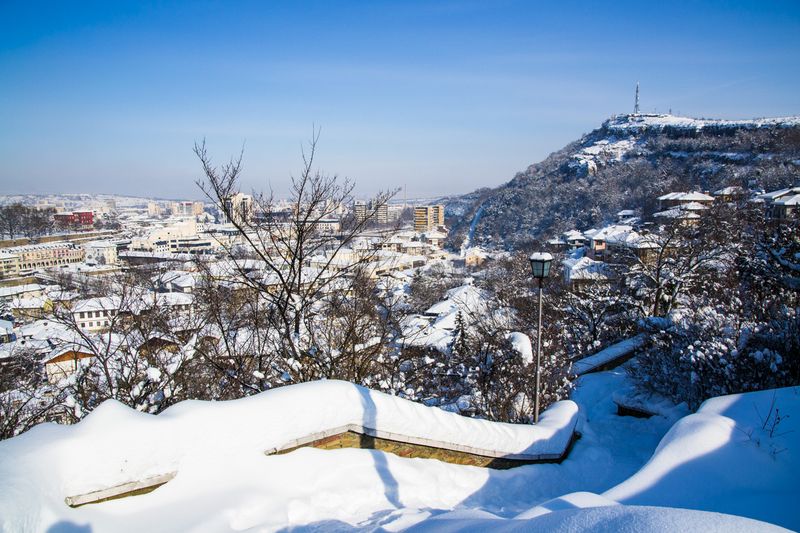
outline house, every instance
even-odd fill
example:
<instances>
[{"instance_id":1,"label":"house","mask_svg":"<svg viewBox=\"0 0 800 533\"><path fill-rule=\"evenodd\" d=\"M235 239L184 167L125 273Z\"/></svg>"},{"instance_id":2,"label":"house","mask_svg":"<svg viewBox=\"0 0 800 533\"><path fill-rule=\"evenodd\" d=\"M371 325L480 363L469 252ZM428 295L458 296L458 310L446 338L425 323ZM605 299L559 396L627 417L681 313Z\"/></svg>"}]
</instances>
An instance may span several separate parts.
<instances>
[{"instance_id":1,"label":"house","mask_svg":"<svg viewBox=\"0 0 800 533\"><path fill-rule=\"evenodd\" d=\"M192 293L196 285L196 277L193 273L177 270L170 270L154 278L154 280L159 291L168 292Z\"/></svg>"},{"instance_id":2,"label":"house","mask_svg":"<svg viewBox=\"0 0 800 533\"><path fill-rule=\"evenodd\" d=\"M568 248L572 250L576 250L583 247L586 243L586 236L582 232L575 230L571 230L564 233L563 236L564 241L567 243Z\"/></svg>"},{"instance_id":3,"label":"house","mask_svg":"<svg viewBox=\"0 0 800 533\"><path fill-rule=\"evenodd\" d=\"M81 330L87 333L92 333L106 331L110 327L111 323L120 311L121 303L121 299L115 295L111 297L99 297L91 298L79 301L74 304L71 311L75 322Z\"/></svg>"},{"instance_id":4,"label":"house","mask_svg":"<svg viewBox=\"0 0 800 533\"><path fill-rule=\"evenodd\" d=\"M53 303L47 296L35 296L37 297L18 298L14 298L9 305L10 308L15 318L21 321L34 320L42 318L53 310Z\"/></svg>"},{"instance_id":5,"label":"house","mask_svg":"<svg viewBox=\"0 0 800 533\"><path fill-rule=\"evenodd\" d=\"M608 240L615 241L623 239L634 231L631 225L615 225L607 226L598 230L589 230L584 233L588 238L587 251L587 255L591 260L600 261L604 260L608 246Z\"/></svg>"},{"instance_id":6,"label":"house","mask_svg":"<svg viewBox=\"0 0 800 533\"><path fill-rule=\"evenodd\" d=\"M444 243L447 237L447 233L442 231L436 230L431 230L422 234L422 242L427 243L439 248L444 248Z\"/></svg>"},{"instance_id":7,"label":"house","mask_svg":"<svg viewBox=\"0 0 800 533\"><path fill-rule=\"evenodd\" d=\"M628 209L619 211L616 215L617 220L615 221L619 224L631 224L634 222L638 221L636 211Z\"/></svg>"},{"instance_id":8,"label":"house","mask_svg":"<svg viewBox=\"0 0 800 533\"><path fill-rule=\"evenodd\" d=\"M183 344L174 335L166 334L158 334L154 333L137 346L138 352L145 357L161 352L177 353Z\"/></svg>"},{"instance_id":9,"label":"house","mask_svg":"<svg viewBox=\"0 0 800 533\"><path fill-rule=\"evenodd\" d=\"M66 343L51 351L46 357L44 361L45 372L48 382L55 384L75 373L81 361L89 361L96 356L92 350L80 343Z\"/></svg>"},{"instance_id":10,"label":"house","mask_svg":"<svg viewBox=\"0 0 800 533\"><path fill-rule=\"evenodd\" d=\"M678 205L665 210L654 213L653 216L657 218L678 220L680 224L687 226L693 226L698 224L701 218L701 213L709 208L705 205L698 202L689 202L684 204Z\"/></svg>"},{"instance_id":11,"label":"house","mask_svg":"<svg viewBox=\"0 0 800 533\"><path fill-rule=\"evenodd\" d=\"M713 195L718 202L726 203L744 199L747 194L747 191L741 187L737 186L730 186L713 192Z\"/></svg>"},{"instance_id":12,"label":"house","mask_svg":"<svg viewBox=\"0 0 800 533\"><path fill-rule=\"evenodd\" d=\"M35 283L5 287L0 287L0 301L3 302L9 303L15 299L22 298L31 298L40 297L44 294L45 286Z\"/></svg>"},{"instance_id":13,"label":"house","mask_svg":"<svg viewBox=\"0 0 800 533\"><path fill-rule=\"evenodd\" d=\"M0 344L3 344L15 341L16 337L13 326L13 322L8 320L0 319Z\"/></svg>"},{"instance_id":14,"label":"house","mask_svg":"<svg viewBox=\"0 0 800 533\"><path fill-rule=\"evenodd\" d=\"M563 261L565 282L575 287L593 284L609 283L615 278L615 274L607 263L593 260L587 257L571 258Z\"/></svg>"},{"instance_id":15,"label":"house","mask_svg":"<svg viewBox=\"0 0 800 533\"><path fill-rule=\"evenodd\" d=\"M632 255L644 262L650 261L658 245L651 236L637 232L630 225L611 225L599 230L590 230L584 233L589 236L589 243L587 247L587 257L595 261L608 261L615 256L628 256Z\"/></svg>"},{"instance_id":16,"label":"house","mask_svg":"<svg viewBox=\"0 0 800 533\"><path fill-rule=\"evenodd\" d=\"M779 221L786 220L791 216L798 211L798 205L800 205L800 186L778 190L759 195L755 198L764 202L767 207L767 214L768 218Z\"/></svg>"},{"instance_id":17,"label":"house","mask_svg":"<svg viewBox=\"0 0 800 533\"><path fill-rule=\"evenodd\" d=\"M711 205L714 201L714 197L704 193L698 192L673 192L658 197L660 211L666 210L673 207L679 207L685 205L685 204L696 203L707 206Z\"/></svg>"},{"instance_id":18,"label":"house","mask_svg":"<svg viewBox=\"0 0 800 533\"><path fill-rule=\"evenodd\" d=\"M464 255L465 265L468 267L478 267L484 264L488 257L488 253L479 247L474 246L467 249Z\"/></svg>"},{"instance_id":19,"label":"house","mask_svg":"<svg viewBox=\"0 0 800 533\"><path fill-rule=\"evenodd\" d=\"M115 265L118 259L117 248L114 242L105 240L107 241L92 241L84 244L85 252L85 262L89 264L102 265Z\"/></svg>"}]
</instances>

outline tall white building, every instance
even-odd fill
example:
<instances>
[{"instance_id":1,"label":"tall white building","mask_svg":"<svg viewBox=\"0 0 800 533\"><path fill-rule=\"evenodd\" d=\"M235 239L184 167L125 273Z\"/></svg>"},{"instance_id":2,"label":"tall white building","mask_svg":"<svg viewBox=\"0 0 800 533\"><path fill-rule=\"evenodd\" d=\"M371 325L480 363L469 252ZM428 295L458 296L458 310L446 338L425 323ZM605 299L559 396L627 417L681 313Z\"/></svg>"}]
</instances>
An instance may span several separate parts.
<instances>
[{"instance_id":1,"label":"tall white building","mask_svg":"<svg viewBox=\"0 0 800 533\"><path fill-rule=\"evenodd\" d=\"M253 214L253 200L252 195L237 193L224 199L223 211L226 215L229 222L242 224L251 221Z\"/></svg>"}]
</instances>

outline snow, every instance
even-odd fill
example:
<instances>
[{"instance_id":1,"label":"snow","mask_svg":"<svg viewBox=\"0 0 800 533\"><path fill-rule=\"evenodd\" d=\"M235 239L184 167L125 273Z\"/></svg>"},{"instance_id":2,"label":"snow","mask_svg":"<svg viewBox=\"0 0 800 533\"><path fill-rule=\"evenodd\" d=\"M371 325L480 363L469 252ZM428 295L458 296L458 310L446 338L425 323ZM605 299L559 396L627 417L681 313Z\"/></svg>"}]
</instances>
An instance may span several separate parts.
<instances>
[{"instance_id":1,"label":"snow","mask_svg":"<svg viewBox=\"0 0 800 533\"><path fill-rule=\"evenodd\" d=\"M537 252L530 255L529 260L534 261L552 261L553 259L552 254L545 252Z\"/></svg>"},{"instance_id":2,"label":"snow","mask_svg":"<svg viewBox=\"0 0 800 533\"><path fill-rule=\"evenodd\" d=\"M577 418L577 406L571 401L558 402L544 412L537 426L505 424L473 419L337 381L322 381L284 387L244 399L226 402L185 401L156 416L142 414L113 401L106 401L81 422L73 426L40 425L19 437L0 443L0 515L7 530L23 530L23 524L43 523L54 516L97 516L99 507L71 510L62 502L65 496L80 494L122 483L176 471L179 475L159 492L166 500L200 492L213 495L220 485L242 483L239 494L261 478L297 481L315 476L325 477L327 453L305 450L290 456L264 456L264 452L279 448L308 435L353 424L396 434L497 452L498 455L526 457L562 454L570 441ZM375 469L363 465L373 459L359 451L342 451L341 479L375 477ZM402 460L380 454L374 461L397 462L400 466L391 472L403 472ZM476 468L467 478L484 477L485 473ZM132 502L135 508L142 499L130 499L120 505ZM308 491L320 483L308 479ZM301 470L293 477L292 469Z\"/></svg>"},{"instance_id":3,"label":"snow","mask_svg":"<svg viewBox=\"0 0 800 533\"><path fill-rule=\"evenodd\" d=\"M406 530L414 533L431 531L442 532L480 532L489 530L506 532L517 531L537 531L555 533L574 533L581 532L604 533L673 533L679 531L694 531L726 533L759 531L764 532L789 531L778 526L736 516L717 513L649 506L601 506L588 508L565 509L532 519L503 520L479 516L455 517L438 517Z\"/></svg>"},{"instance_id":4,"label":"snow","mask_svg":"<svg viewBox=\"0 0 800 533\"><path fill-rule=\"evenodd\" d=\"M441 316L459 311L460 310L465 313L481 313L485 311L488 297L488 293L474 286L468 280L467 284L448 290L445 299L435 304L426 310L425 314L431 316Z\"/></svg>"},{"instance_id":5,"label":"snow","mask_svg":"<svg viewBox=\"0 0 800 533\"><path fill-rule=\"evenodd\" d=\"M581 257L576 259L570 258L563 261L565 276L567 282L579 280L593 280L597 281L613 279L614 274L608 264L601 261L595 261L587 257Z\"/></svg>"},{"instance_id":6,"label":"snow","mask_svg":"<svg viewBox=\"0 0 800 533\"><path fill-rule=\"evenodd\" d=\"M642 391L632 386L615 391L612 395L612 398L617 405L665 417L672 420L676 420L689 414L689 408L685 401L678 406L667 398L656 393Z\"/></svg>"},{"instance_id":7,"label":"snow","mask_svg":"<svg viewBox=\"0 0 800 533\"><path fill-rule=\"evenodd\" d=\"M662 505L735 514L782 525L796 530L800 528L800 513L796 507L800 497L800 463L798 454L800 440L800 386L781 389L719 397L706 401L697 412L678 421L661 442L651 460L634 476L603 494L608 498L630 505ZM772 437L768 431L775 418L769 416L772 401L782 417Z\"/></svg>"},{"instance_id":8,"label":"snow","mask_svg":"<svg viewBox=\"0 0 800 533\"><path fill-rule=\"evenodd\" d=\"M701 119L682 117L666 114L638 114L636 115L622 115L606 121L603 125L610 133L616 135L635 134L644 131L662 131L666 129L676 129L700 131L704 129L727 129L732 128L755 129L778 126L783 127L794 127L800 125L800 116L738 120Z\"/></svg>"},{"instance_id":9,"label":"snow","mask_svg":"<svg viewBox=\"0 0 800 533\"><path fill-rule=\"evenodd\" d=\"M513 349L520 353L523 361L526 366L532 364L534 360L532 345L530 339L526 334L519 332L512 332L507 335L508 340L511 342Z\"/></svg>"},{"instance_id":10,"label":"snow","mask_svg":"<svg viewBox=\"0 0 800 533\"><path fill-rule=\"evenodd\" d=\"M583 148L573 156L574 161L570 164L576 165L589 173L595 172L598 166L611 161L621 161L626 153L630 152L636 145L635 141L630 139L618 139L612 138L599 140Z\"/></svg>"},{"instance_id":11,"label":"snow","mask_svg":"<svg viewBox=\"0 0 800 533\"><path fill-rule=\"evenodd\" d=\"M472 285L472 278L465 278L465 284L447 291L445 299L433 305L425 311L425 317L414 315L404 318L402 323L404 342L408 345L434 347L443 351L447 350L452 341L459 312L466 325L474 323L478 317L484 316L487 312L488 293Z\"/></svg>"},{"instance_id":12,"label":"snow","mask_svg":"<svg viewBox=\"0 0 800 533\"><path fill-rule=\"evenodd\" d=\"M657 415L649 419L616 416L612 392L631 386L623 371L597 373L580 377L573 398L581 408L579 414L544 412L542 424L577 416L581 437L561 464L536 464L503 471L449 464L430 459L409 459L378 451L355 449L323 450L304 448L282 455L264 456L263 451L306 432L350 420L406 432L421 428L439 436L472 439L473 444L507 442L521 427L466 419L341 382L319 382L290 386L231 402L181 402L158 416L140 413L107 401L78 425L63 427L48 423L0 444L0 531L88 530L95 531L273 531L297 527L313 531L345 530L482 531L487 529L545 531L780 531L776 526L752 520L763 520L796 529L798 423L800 391L791 388L708 400L697 413L682 419L670 430L672 420ZM177 477L150 494L70 509L62 498L94 487L177 470ZM760 420L768 415L773 396L782 416L789 415L770 436Z\"/></svg>"},{"instance_id":13,"label":"snow","mask_svg":"<svg viewBox=\"0 0 800 533\"><path fill-rule=\"evenodd\" d=\"M617 359L627 356L644 344L646 337L643 335L639 335L629 338L608 347L592 355L576 361L572 366L572 372L579 376L593 371Z\"/></svg>"},{"instance_id":14,"label":"snow","mask_svg":"<svg viewBox=\"0 0 800 533\"><path fill-rule=\"evenodd\" d=\"M702 202L704 201L709 202L715 200L712 196L699 192L672 192L658 197L658 201L666 201L668 200L684 202Z\"/></svg>"}]
</instances>

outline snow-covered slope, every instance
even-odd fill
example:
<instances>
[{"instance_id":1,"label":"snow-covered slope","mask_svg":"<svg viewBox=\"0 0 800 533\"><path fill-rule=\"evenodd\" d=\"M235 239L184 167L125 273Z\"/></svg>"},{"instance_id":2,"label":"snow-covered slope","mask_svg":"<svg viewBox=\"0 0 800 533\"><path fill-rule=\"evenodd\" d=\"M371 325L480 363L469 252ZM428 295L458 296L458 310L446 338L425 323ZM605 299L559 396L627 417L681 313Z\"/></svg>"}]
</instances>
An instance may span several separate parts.
<instances>
[{"instance_id":1,"label":"snow-covered slope","mask_svg":"<svg viewBox=\"0 0 800 533\"><path fill-rule=\"evenodd\" d=\"M571 493L543 503L508 520L500 520L488 513L456 511L435 517L418 525L413 531L483 531L489 529L505 531L665 531L785 531L782 527L800 530L800 512L797 507L800 496L800 464L797 452L800 447L800 386L781 389L720 397L706 401L696 413L680 419L664 437L649 462L638 472L622 483L600 495L585 492Z\"/></svg>"},{"instance_id":2,"label":"snow-covered slope","mask_svg":"<svg viewBox=\"0 0 800 533\"><path fill-rule=\"evenodd\" d=\"M475 513L439 517L422 523L407 530L414 533L431 532L445 533L497 531L504 532L591 533L663 533L689 532L720 533L785 532L789 530L770 524L733 515L682 509L647 506L603 506L560 510L532 519L503 520Z\"/></svg>"},{"instance_id":3,"label":"snow-covered slope","mask_svg":"<svg viewBox=\"0 0 800 533\"><path fill-rule=\"evenodd\" d=\"M800 501L800 386L781 389L719 397L706 401L697 412L680 420L663 439L652 458L642 470L618 486L606 492L604 496L624 504L639 505L659 505L738 514L800 530L800 511L797 506Z\"/></svg>"}]
</instances>

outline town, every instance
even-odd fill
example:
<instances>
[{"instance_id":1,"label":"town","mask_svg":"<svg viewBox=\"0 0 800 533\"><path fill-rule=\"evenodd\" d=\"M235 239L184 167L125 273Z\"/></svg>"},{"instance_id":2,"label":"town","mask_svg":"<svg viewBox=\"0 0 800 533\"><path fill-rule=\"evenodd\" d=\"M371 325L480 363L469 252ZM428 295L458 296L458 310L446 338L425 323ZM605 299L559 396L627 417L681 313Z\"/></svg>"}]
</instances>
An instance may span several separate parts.
<instances>
[{"instance_id":1,"label":"town","mask_svg":"<svg viewBox=\"0 0 800 533\"><path fill-rule=\"evenodd\" d=\"M800 4L775 0L677 3L505 2L61 2L8 0L0 4L0 474L0 533L395 531L709 532L800 530L800 112L797 100Z\"/></svg>"}]
</instances>

